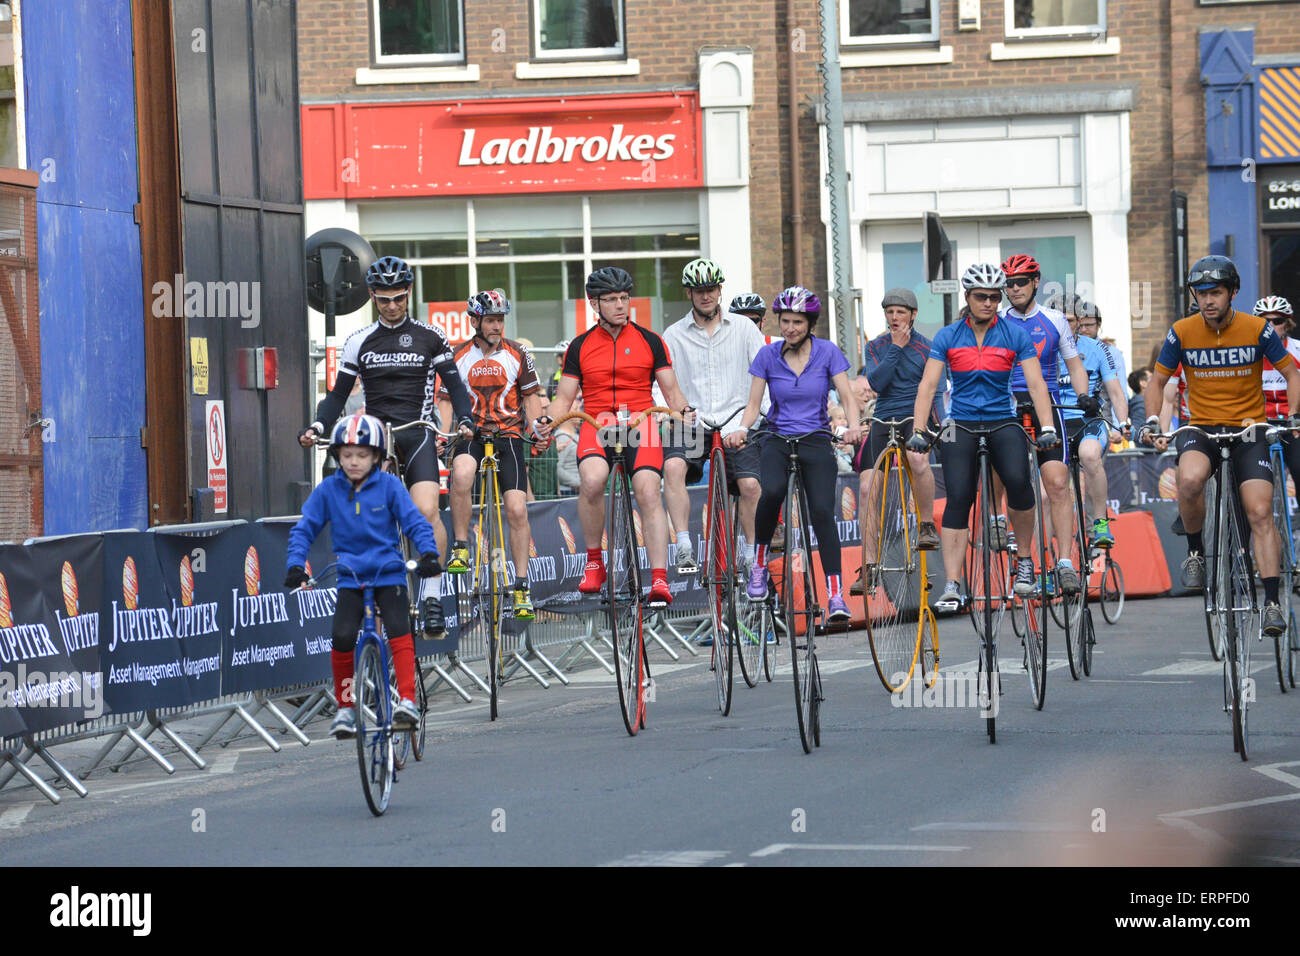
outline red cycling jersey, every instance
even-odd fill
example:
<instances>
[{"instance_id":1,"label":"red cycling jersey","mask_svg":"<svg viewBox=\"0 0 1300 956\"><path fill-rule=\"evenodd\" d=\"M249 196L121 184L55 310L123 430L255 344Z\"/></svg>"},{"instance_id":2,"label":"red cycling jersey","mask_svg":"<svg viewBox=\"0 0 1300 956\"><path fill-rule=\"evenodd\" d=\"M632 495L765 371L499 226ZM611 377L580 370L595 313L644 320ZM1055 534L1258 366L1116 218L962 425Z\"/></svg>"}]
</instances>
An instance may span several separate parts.
<instances>
[{"instance_id":1,"label":"red cycling jersey","mask_svg":"<svg viewBox=\"0 0 1300 956\"><path fill-rule=\"evenodd\" d=\"M1266 358L1263 368L1262 382L1265 397L1266 415L1268 419L1285 419L1289 413L1286 381L1283 375L1275 370L1271 363ZM1300 340L1288 336L1284 341L1288 351L1296 362L1300 364Z\"/></svg>"},{"instance_id":2,"label":"red cycling jersey","mask_svg":"<svg viewBox=\"0 0 1300 956\"><path fill-rule=\"evenodd\" d=\"M615 338L599 324L585 331L571 342L565 354L562 375L577 379L583 393L583 409L592 416L613 412L625 406L632 415L654 405L651 389L658 370L672 366L667 346L658 334L629 321Z\"/></svg>"}]
</instances>

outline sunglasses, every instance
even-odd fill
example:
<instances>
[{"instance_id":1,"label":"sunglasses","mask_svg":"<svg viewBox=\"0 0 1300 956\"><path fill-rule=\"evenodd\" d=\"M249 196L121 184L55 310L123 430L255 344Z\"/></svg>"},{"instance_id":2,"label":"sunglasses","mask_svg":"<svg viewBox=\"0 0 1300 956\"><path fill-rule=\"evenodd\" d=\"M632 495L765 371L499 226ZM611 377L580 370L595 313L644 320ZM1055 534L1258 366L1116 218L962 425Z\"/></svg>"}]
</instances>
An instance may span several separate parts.
<instances>
[{"instance_id":1,"label":"sunglasses","mask_svg":"<svg viewBox=\"0 0 1300 956\"><path fill-rule=\"evenodd\" d=\"M383 295L376 293L371 293L379 304L402 304L406 302L409 296L409 291L391 295Z\"/></svg>"},{"instance_id":2,"label":"sunglasses","mask_svg":"<svg viewBox=\"0 0 1300 956\"><path fill-rule=\"evenodd\" d=\"M1029 277L1014 277L1006 279L1006 285L1009 287L1021 287L1029 285L1034 280Z\"/></svg>"},{"instance_id":3,"label":"sunglasses","mask_svg":"<svg viewBox=\"0 0 1300 956\"><path fill-rule=\"evenodd\" d=\"M985 303L995 303L1000 301L1002 297L999 293L987 293L971 292L969 298L973 301Z\"/></svg>"}]
</instances>

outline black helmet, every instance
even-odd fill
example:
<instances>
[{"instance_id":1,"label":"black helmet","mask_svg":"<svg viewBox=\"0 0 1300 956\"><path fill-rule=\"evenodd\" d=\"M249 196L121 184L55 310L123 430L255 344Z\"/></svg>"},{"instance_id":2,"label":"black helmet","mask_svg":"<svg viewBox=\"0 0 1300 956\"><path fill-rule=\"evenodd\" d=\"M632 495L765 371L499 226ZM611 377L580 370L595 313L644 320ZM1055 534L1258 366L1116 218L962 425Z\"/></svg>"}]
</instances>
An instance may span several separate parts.
<instances>
[{"instance_id":1,"label":"black helmet","mask_svg":"<svg viewBox=\"0 0 1300 956\"><path fill-rule=\"evenodd\" d=\"M762 297L756 293L749 292L738 295L732 299L729 308L730 313L758 313L760 318L766 314L766 305Z\"/></svg>"},{"instance_id":2,"label":"black helmet","mask_svg":"<svg viewBox=\"0 0 1300 956\"><path fill-rule=\"evenodd\" d=\"M373 262L366 272L366 282L368 287L385 289L408 286L412 284L414 280L413 272L407 263L403 260L394 256L384 256Z\"/></svg>"},{"instance_id":3,"label":"black helmet","mask_svg":"<svg viewBox=\"0 0 1300 956\"><path fill-rule=\"evenodd\" d=\"M586 293L589 298L598 298L603 295L618 292L626 292L630 293L633 289L633 280L630 274L621 268L611 266L597 269L588 276L585 288Z\"/></svg>"},{"instance_id":4,"label":"black helmet","mask_svg":"<svg viewBox=\"0 0 1300 956\"><path fill-rule=\"evenodd\" d=\"M1187 279L1187 284L1191 289L1204 290L1223 284L1234 292L1240 289L1240 278L1237 268L1230 258L1217 255L1209 255L1200 259L1192 266Z\"/></svg>"}]
</instances>

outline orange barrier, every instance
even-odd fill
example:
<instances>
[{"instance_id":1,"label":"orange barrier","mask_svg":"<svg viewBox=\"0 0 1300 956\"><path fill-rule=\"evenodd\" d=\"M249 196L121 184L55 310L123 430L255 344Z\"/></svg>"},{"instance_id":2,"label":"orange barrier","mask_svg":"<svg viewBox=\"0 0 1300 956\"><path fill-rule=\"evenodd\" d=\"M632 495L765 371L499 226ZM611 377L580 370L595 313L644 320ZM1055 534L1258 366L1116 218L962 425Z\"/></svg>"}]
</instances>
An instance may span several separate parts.
<instances>
[{"instance_id":1,"label":"orange barrier","mask_svg":"<svg viewBox=\"0 0 1300 956\"><path fill-rule=\"evenodd\" d=\"M862 551L859 545L841 548L842 584L844 598L850 612L849 627L862 627L866 625L868 612L875 619L894 614L894 607L882 588L865 603L863 595L851 595L848 590L860 571ZM813 576L816 599L821 608L826 608L827 600L824 573L819 553L813 551ZM768 563L769 573L778 593L783 593L783 555ZM803 610L802 594L795 593L795 609ZM797 628L797 633L803 634L802 617Z\"/></svg>"},{"instance_id":2,"label":"orange barrier","mask_svg":"<svg viewBox=\"0 0 1300 956\"><path fill-rule=\"evenodd\" d=\"M1153 514L1138 510L1110 516L1110 528L1116 543L1112 551L1112 559L1120 566L1124 579L1126 596L1143 596L1160 595L1169 591L1172 585L1168 562L1157 531ZM1100 583L1100 571L1103 566L1102 559L1093 562L1093 571L1089 579L1090 593L1095 593Z\"/></svg>"}]
</instances>

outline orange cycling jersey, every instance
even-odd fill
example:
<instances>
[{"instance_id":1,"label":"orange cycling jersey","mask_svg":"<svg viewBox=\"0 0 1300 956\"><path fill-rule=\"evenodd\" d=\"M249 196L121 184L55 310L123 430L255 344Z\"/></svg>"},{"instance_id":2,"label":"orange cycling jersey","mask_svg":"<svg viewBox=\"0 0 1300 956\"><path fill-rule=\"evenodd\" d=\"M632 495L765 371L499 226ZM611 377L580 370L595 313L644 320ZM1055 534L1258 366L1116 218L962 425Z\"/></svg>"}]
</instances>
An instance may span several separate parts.
<instances>
[{"instance_id":1,"label":"orange cycling jersey","mask_svg":"<svg viewBox=\"0 0 1300 956\"><path fill-rule=\"evenodd\" d=\"M531 354L519 343L503 338L499 347L486 355L476 338L455 347L452 357L471 397L473 418L478 427L494 430L505 436L520 437L525 424L522 403L523 397L541 388ZM439 389L439 398L448 399L449 394L445 387Z\"/></svg>"},{"instance_id":2,"label":"orange cycling jersey","mask_svg":"<svg viewBox=\"0 0 1300 956\"><path fill-rule=\"evenodd\" d=\"M1264 421L1265 403L1262 387L1263 362L1267 358L1279 371L1293 364L1287 349L1266 319L1235 310L1227 326L1219 330L1212 329L1198 312L1172 324L1154 367L1162 374L1172 376L1181 363L1186 382L1191 424L1240 426L1247 421Z\"/></svg>"}]
</instances>

